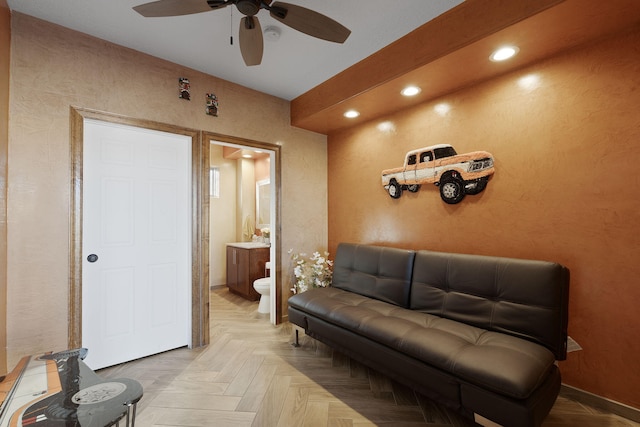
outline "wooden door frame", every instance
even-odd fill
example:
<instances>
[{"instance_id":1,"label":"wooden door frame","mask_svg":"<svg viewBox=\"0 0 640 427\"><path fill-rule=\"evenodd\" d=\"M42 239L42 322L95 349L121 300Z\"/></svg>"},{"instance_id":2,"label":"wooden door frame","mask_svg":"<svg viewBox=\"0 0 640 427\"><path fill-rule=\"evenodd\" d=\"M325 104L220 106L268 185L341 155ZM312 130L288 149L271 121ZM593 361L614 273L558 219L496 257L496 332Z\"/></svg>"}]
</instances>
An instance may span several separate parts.
<instances>
[{"instance_id":1,"label":"wooden door frame","mask_svg":"<svg viewBox=\"0 0 640 427\"><path fill-rule=\"evenodd\" d=\"M100 111L71 107L70 112L70 152L71 160L70 219L69 301L68 348L77 348L82 346L82 241L83 141L84 119L92 119L192 137L192 271L191 348L200 347L209 344L209 247L208 243L209 229L209 182L208 178L209 168L209 140L202 139L202 132L178 126L117 115Z\"/></svg>"},{"instance_id":2,"label":"wooden door frame","mask_svg":"<svg viewBox=\"0 0 640 427\"><path fill-rule=\"evenodd\" d=\"M282 311L282 268L281 233L281 146L276 144L241 138L209 132L203 132L202 137L203 141L203 145L207 145L207 159L209 158L210 142L212 141L250 147L257 149L266 150L274 152L275 163L274 167L275 183L275 205L276 219L275 224L271 224L271 232L275 237L275 252L276 258L275 269L271 268L271 274L275 274L276 281L275 292L275 325L282 323L283 314ZM209 234L207 231L207 249L209 242ZM207 203L207 214L209 211L209 206Z\"/></svg>"}]
</instances>

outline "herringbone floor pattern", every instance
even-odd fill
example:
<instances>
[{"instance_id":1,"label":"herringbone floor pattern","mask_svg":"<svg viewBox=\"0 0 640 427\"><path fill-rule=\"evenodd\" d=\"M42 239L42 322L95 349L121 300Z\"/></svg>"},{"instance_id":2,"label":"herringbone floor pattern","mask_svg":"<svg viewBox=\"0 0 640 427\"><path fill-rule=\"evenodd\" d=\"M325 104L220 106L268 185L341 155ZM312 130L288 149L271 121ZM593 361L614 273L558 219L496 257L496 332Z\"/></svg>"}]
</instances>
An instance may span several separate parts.
<instances>
[{"instance_id":1,"label":"herringbone floor pattern","mask_svg":"<svg viewBox=\"0 0 640 427\"><path fill-rule=\"evenodd\" d=\"M179 349L103 370L98 373L107 378L127 377L137 379L144 386L144 396L138 406L136 427L202 427L206 426L303 427L379 426L414 427L474 426L472 422L357 363L336 353L312 339L302 336L300 348L292 348L292 327L286 324L275 327L268 323L268 315L257 314L257 302L246 301L222 288L211 292L211 343L207 348L195 350ZM636 423L617 416L602 413L561 396L545 422L544 427L640 426Z\"/></svg>"}]
</instances>

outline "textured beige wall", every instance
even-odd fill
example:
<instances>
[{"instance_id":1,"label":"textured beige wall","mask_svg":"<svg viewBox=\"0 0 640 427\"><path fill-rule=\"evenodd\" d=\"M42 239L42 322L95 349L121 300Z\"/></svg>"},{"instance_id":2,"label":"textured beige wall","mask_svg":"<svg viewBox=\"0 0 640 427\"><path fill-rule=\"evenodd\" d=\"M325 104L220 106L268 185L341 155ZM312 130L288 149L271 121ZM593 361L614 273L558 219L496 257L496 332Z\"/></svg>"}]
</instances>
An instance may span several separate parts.
<instances>
[{"instance_id":1,"label":"textured beige wall","mask_svg":"<svg viewBox=\"0 0 640 427\"><path fill-rule=\"evenodd\" d=\"M226 243L235 241L236 206L236 175L237 161L232 159L225 159L223 155L223 149L221 145L212 144L210 153L211 165L219 167L221 185L219 198L210 198L210 225L211 229L210 238L210 268L209 275L210 286L226 285Z\"/></svg>"},{"instance_id":2,"label":"textured beige wall","mask_svg":"<svg viewBox=\"0 0 640 427\"><path fill-rule=\"evenodd\" d=\"M69 159L69 107L76 106L282 145L282 251L291 246L307 250L326 247L327 231L326 190L326 137L289 126L289 103L285 101L228 82L23 15L15 14L12 20L9 120L8 231L8 325L7 332L9 365L14 364L21 355L42 351L63 349L67 346L70 164ZM214 92L220 100L219 118L204 114L205 92ZM178 77L188 77L191 82L192 102L177 99ZM283 295L288 295L288 280L283 280Z\"/></svg>"},{"instance_id":3,"label":"textured beige wall","mask_svg":"<svg viewBox=\"0 0 640 427\"><path fill-rule=\"evenodd\" d=\"M402 247L549 260L566 264L571 270L569 333L585 349L568 355L568 361L560 363L564 383L640 408L640 317L637 305L640 300L640 208L638 163L640 153L640 27L635 31L575 50L385 118L394 125L381 132L375 121L329 136L330 248L342 241L373 243ZM447 205L441 200L437 186L425 185L416 193L404 192L400 199L392 200L381 185L381 170L401 166L405 151L438 143L452 143L458 151L487 150L495 156L496 172L483 193L467 197L458 205Z\"/></svg>"},{"instance_id":4,"label":"textured beige wall","mask_svg":"<svg viewBox=\"0 0 640 427\"><path fill-rule=\"evenodd\" d=\"M5 0L0 0L0 375L6 372L7 368L6 363L6 285L7 237L6 214L7 187L6 183L7 165L8 110L9 94L10 35L10 13Z\"/></svg>"},{"instance_id":5,"label":"textured beige wall","mask_svg":"<svg viewBox=\"0 0 640 427\"><path fill-rule=\"evenodd\" d=\"M269 156L264 158L260 158L255 160L255 176L256 182L270 178L270 170L271 164Z\"/></svg>"},{"instance_id":6,"label":"textured beige wall","mask_svg":"<svg viewBox=\"0 0 640 427\"><path fill-rule=\"evenodd\" d=\"M254 161L251 159L245 159L241 158L237 160L237 178L236 183L237 189L236 234L236 241L241 242L246 241L250 241L251 237L250 230L255 231L255 174Z\"/></svg>"}]
</instances>

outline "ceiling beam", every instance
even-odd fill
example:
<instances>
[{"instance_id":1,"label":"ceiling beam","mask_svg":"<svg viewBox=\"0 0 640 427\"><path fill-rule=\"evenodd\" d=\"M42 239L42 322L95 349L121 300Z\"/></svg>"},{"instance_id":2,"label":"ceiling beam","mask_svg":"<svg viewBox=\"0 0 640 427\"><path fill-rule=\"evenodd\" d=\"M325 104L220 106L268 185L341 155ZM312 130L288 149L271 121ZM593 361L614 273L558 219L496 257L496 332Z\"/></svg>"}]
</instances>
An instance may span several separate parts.
<instances>
[{"instance_id":1,"label":"ceiling beam","mask_svg":"<svg viewBox=\"0 0 640 427\"><path fill-rule=\"evenodd\" d=\"M515 2L511 0L466 0L466 1L295 99L291 103L291 125L325 134L354 124L341 115L349 108L358 109L361 113L359 120L369 120L455 90L522 66L617 29L640 22L640 11L635 0L528 0ZM492 49L507 41L520 45L521 54L507 64L490 64L487 59ZM421 95L410 100L402 99L398 94L403 85L410 83L424 85Z\"/></svg>"}]
</instances>

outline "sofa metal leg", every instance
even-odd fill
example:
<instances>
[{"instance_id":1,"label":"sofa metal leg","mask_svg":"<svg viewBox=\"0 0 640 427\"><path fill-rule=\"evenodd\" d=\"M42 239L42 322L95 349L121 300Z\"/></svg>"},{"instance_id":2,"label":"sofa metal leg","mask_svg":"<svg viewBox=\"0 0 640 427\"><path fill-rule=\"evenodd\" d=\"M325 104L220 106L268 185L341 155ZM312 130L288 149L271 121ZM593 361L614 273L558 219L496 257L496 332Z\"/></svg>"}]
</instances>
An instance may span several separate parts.
<instances>
[{"instance_id":1,"label":"sofa metal leg","mask_svg":"<svg viewBox=\"0 0 640 427\"><path fill-rule=\"evenodd\" d=\"M295 347L300 347L299 340L299 333L298 329L295 329L295 341L292 345Z\"/></svg>"}]
</instances>

